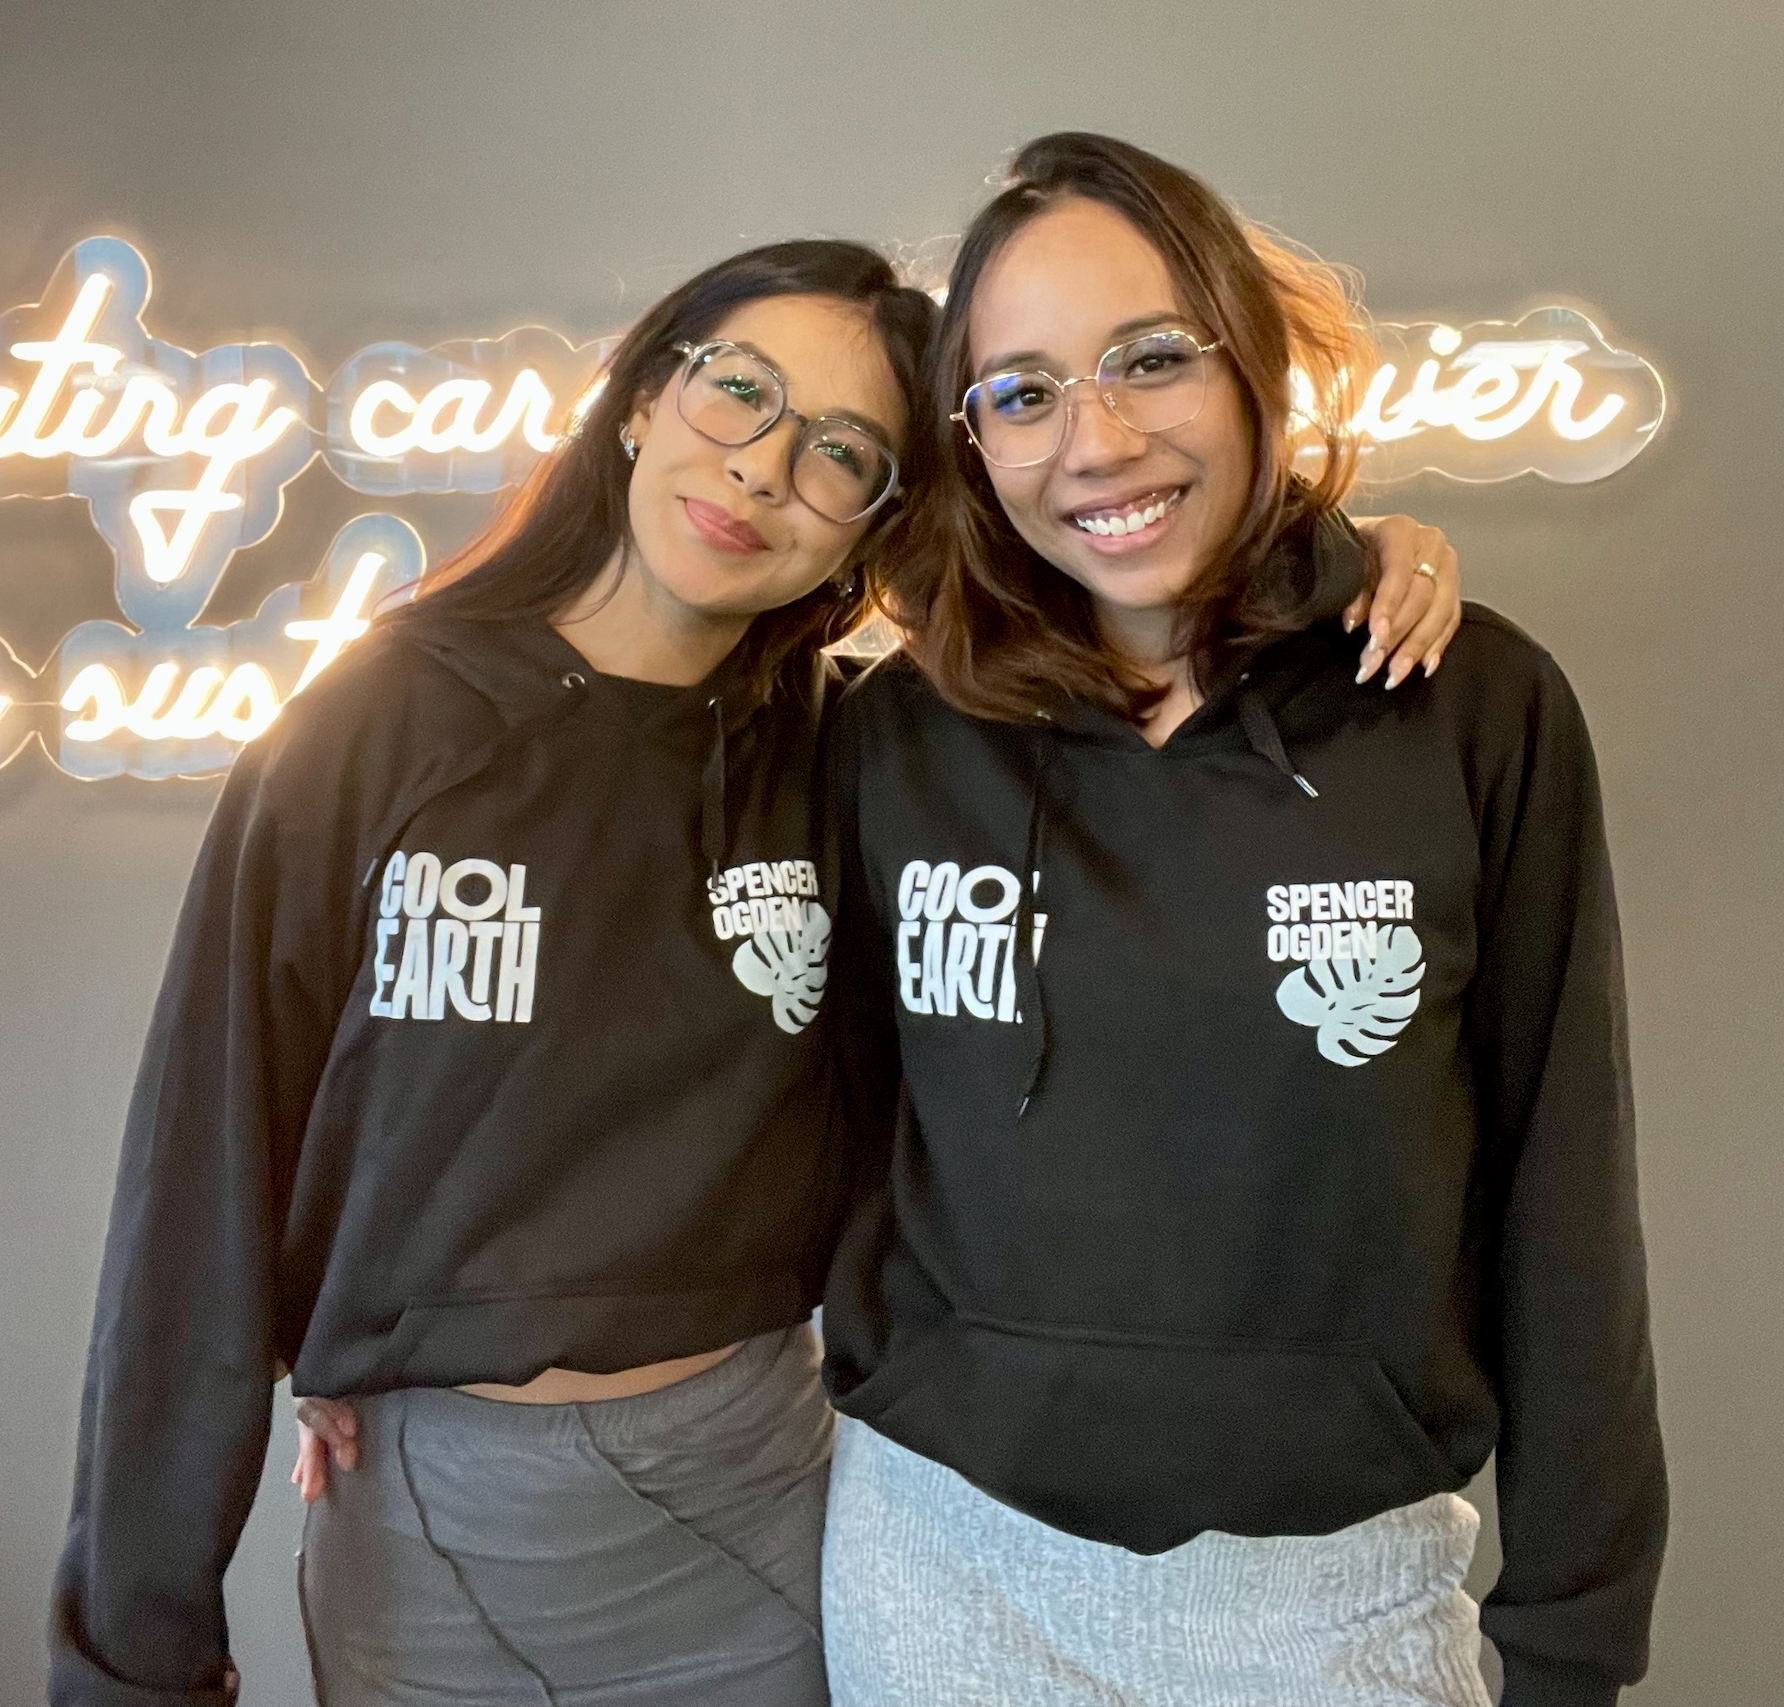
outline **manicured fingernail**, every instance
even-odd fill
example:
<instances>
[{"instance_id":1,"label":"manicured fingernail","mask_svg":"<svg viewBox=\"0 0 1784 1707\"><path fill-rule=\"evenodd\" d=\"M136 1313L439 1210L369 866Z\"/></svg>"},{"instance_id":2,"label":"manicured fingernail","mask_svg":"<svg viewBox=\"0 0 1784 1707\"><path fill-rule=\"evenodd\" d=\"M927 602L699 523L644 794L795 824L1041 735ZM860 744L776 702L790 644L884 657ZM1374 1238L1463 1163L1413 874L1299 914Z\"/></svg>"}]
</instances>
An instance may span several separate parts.
<instances>
[{"instance_id":1,"label":"manicured fingernail","mask_svg":"<svg viewBox=\"0 0 1784 1707\"><path fill-rule=\"evenodd\" d=\"M1346 612L1342 619L1343 631L1348 634L1354 631L1357 625L1357 619L1353 614Z\"/></svg>"},{"instance_id":2,"label":"manicured fingernail","mask_svg":"<svg viewBox=\"0 0 1784 1707\"><path fill-rule=\"evenodd\" d=\"M1441 656L1433 656L1425 660L1423 668L1427 679L1434 675L1441 661Z\"/></svg>"},{"instance_id":3,"label":"manicured fingernail","mask_svg":"<svg viewBox=\"0 0 1784 1707\"><path fill-rule=\"evenodd\" d=\"M1403 678L1400 673L1400 667L1397 662L1388 669L1385 681L1385 687L1390 691L1396 687Z\"/></svg>"}]
</instances>

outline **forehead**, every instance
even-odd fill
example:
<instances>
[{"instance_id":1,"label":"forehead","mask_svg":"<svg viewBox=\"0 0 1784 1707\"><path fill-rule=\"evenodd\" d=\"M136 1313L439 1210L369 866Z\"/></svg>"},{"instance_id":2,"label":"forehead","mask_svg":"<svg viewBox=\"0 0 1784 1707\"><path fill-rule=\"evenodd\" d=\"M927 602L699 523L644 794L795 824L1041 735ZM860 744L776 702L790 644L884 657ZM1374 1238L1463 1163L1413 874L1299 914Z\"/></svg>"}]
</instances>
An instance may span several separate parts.
<instances>
[{"instance_id":1,"label":"forehead","mask_svg":"<svg viewBox=\"0 0 1784 1707\"><path fill-rule=\"evenodd\" d=\"M754 347L767 357L786 380L791 406L809 416L838 411L866 416L901 434L905 418L900 390L870 309L865 305L817 295L766 297L739 307L715 329L714 336Z\"/></svg>"},{"instance_id":2,"label":"forehead","mask_svg":"<svg viewBox=\"0 0 1784 1707\"><path fill-rule=\"evenodd\" d=\"M1047 209L1023 225L987 264L975 289L967 320L974 366L1003 352L1035 351L1092 364L1108 345L1113 327L1149 315L1183 311L1163 256L1125 217L1101 203L1073 197Z\"/></svg>"}]
</instances>

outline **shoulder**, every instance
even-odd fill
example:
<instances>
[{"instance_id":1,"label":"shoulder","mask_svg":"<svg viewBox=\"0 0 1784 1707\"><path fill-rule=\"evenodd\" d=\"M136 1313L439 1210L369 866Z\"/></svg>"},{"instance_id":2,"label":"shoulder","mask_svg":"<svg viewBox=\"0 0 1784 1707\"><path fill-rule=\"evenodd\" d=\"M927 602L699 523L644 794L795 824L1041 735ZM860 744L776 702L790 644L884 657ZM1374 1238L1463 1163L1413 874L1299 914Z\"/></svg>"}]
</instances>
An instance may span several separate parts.
<instances>
[{"instance_id":1,"label":"shoulder","mask_svg":"<svg viewBox=\"0 0 1784 1707\"><path fill-rule=\"evenodd\" d=\"M275 747L296 749L340 745L368 738L388 740L426 728L441 740L467 719L480 726L500 723L492 701L402 626L381 626L349 649L287 706L269 733Z\"/></svg>"},{"instance_id":2,"label":"shoulder","mask_svg":"<svg viewBox=\"0 0 1784 1707\"><path fill-rule=\"evenodd\" d=\"M1579 700L1561 666L1550 651L1499 612L1471 603L1465 604L1462 623L1436 676L1426 686L1430 705L1440 721L1450 727L1474 792L1509 783L1545 769L1584 777L1594 769L1590 736Z\"/></svg>"},{"instance_id":3,"label":"shoulder","mask_svg":"<svg viewBox=\"0 0 1784 1707\"><path fill-rule=\"evenodd\" d=\"M244 749L235 769L252 782L265 805L292 799L309 814L350 814L356 800L377 803L401 791L403 782L458 752L468 751L500 730L503 722L491 701L397 625L381 625L346 651L287 705L267 731Z\"/></svg>"},{"instance_id":4,"label":"shoulder","mask_svg":"<svg viewBox=\"0 0 1784 1707\"><path fill-rule=\"evenodd\" d=\"M864 725L889 718L903 718L915 715L933 715L970 721L947 704L915 661L901 646L871 661L848 682L843 699L845 712Z\"/></svg>"},{"instance_id":5,"label":"shoulder","mask_svg":"<svg viewBox=\"0 0 1784 1707\"><path fill-rule=\"evenodd\" d=\"M1445 655L1434 687L1449 683L1449 695L1474 706L1478 714L1509 711L1512 706L1568 706L1577 711L1577 700L1563 670L1550 651L1504 615L1486 606L1468 600L1463 606L1461 625Z\"/></svg>"},{"instance_id":6,"label":"shoulder","mask_svg":"<svg viewBox=\"0 0 1784 1707\"><path fill-rule=\"evenodd\" d=\"M893 747L915 751L939 740L951 747L962 741L973 742L1003 726L970 716L948 704L914 660L900 648L876 660L847 686L839 713L839 742L863 763Z\"/></svg>"}]
</instances>

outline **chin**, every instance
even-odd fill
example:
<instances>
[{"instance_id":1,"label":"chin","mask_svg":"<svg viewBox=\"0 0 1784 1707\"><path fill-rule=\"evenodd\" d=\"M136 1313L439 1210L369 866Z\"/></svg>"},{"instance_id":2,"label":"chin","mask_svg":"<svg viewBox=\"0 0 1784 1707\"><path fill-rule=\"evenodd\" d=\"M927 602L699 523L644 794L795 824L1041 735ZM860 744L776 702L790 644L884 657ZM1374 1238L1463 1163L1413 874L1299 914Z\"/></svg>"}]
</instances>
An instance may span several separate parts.
<instances>
[{"instance_id":1,"label":"chin","mask_svg":"<svg viewBox=\"0 0 1784 1707\"><path fill-rule=\"evenodd\" d=\"M1081 571L1072 575L1098 602L1123 611L1142 612L1176 606L1193 582L1194 576L1143 569L1123 572L1099 563L1087 572Z\"/></svg>"}]
</instances>

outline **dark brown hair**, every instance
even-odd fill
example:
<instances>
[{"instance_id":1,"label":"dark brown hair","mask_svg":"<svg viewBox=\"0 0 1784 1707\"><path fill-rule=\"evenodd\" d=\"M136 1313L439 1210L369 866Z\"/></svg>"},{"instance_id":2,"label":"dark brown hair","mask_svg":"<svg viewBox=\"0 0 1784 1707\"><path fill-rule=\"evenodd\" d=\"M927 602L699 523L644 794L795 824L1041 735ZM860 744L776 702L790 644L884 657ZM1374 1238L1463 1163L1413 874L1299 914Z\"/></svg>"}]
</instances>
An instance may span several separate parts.
<instances>
[{"instance_id":1,"label":"dark brown hair","mask_svg":"<svg viewBox=\"0 0 1784 1707\"><path fill-rule=\"evenodd\" d=\"M1254 476L1235 535L1186 592L1179 610L1178 645L1203 689L1238 658L1306 622L1297 591L1261 570L1281 536L1337 506L1355 475L1356 448L1348 429L1354 376L1362 376L1371 350L1344 279L1333 269L1243 225L1228 204L1197 177L1137 147L1107 137L1073 132L1040 137L1019 151L1006 186L978 215L961 242L928 368L932 430L945 442L927 501L905 513L889 551L884 601L911 654L951 704L976 716L1019 719L1062 691L1136 721L1162 694L1099 638L1085 590L1044 561L1014 530L967 435L948 420L972 377L967 321L975 289L988 263L1021 226L1064 198L1087 197L1120 213L1161 253L1184 310L1220 342L1238 378L1251 428ZM1310 442L1320 458L1310 479L1292 472L1296 447ZM1306 388L1291 400L1291 368L1305 376Z\"/></svg>"},{"instance_id":2,"label":"dark brown hair","mask_svg":"<svg viewBox=\"0 0 1784 1707\"><path fill-rule=\"evenodd\" d=\"M627 537L631 463L620 444L620 429L641 401L660 393L682 361L673 345L703 343L737 309L753 301L784 295L817 295L868 306L912 423L900 457L900 481L908 497L925 486L933 458L921 379L938 312L928 295L902 285L889 262L869 247L841 240L803 240L761 247L718 262L664 297L627 331L607 363L603 388L581 419L540 462L487 528L465 548L426 575L418 600L385 620L402 621L406 610L442 611L475 621L559 616L585 591ZM757 615L739 646L751 689L765 701L783 681L800 679L812 653L854 631L874 603L868 566L894 517L897 501L881 510L856 548L857 571L840 594L828 583L787 605Z\"/></svg>"}]
</instances>

